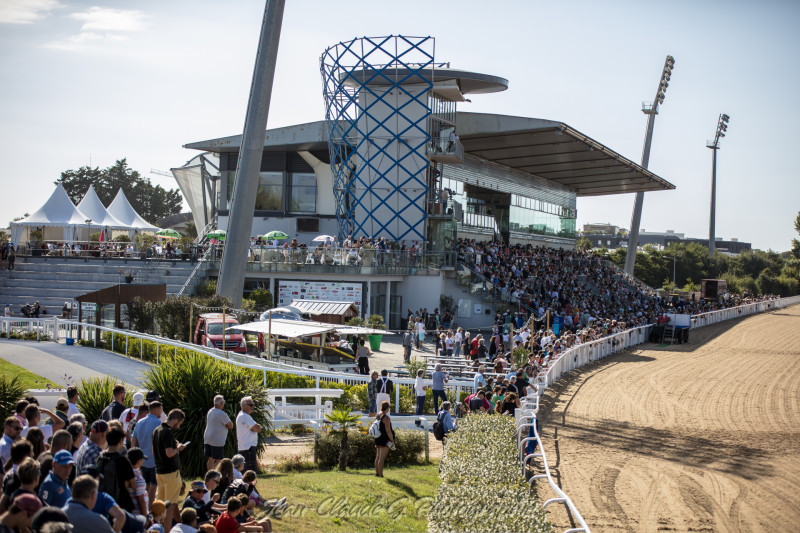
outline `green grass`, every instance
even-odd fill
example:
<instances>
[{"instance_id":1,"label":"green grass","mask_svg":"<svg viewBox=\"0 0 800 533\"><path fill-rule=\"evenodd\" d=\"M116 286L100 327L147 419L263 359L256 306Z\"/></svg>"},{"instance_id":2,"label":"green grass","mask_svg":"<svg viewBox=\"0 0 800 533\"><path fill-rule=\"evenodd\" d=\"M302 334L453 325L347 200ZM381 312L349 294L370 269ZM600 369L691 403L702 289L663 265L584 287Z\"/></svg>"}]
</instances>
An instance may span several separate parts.
<instances>
[{"instance_id":1,"label":"green grass","mask_svg":"<svg viewBox=\"0 0 800 533\"><path fill-rule=\"evenodd\" d=\"M401 532L427 531L427 513L440 482L438 475L438 460L429 464L384 469L384 478L375 477L373 469L356 469L341 472L337 470L290 473L275 472L260 476L257 487L260 494L270 499L286 497L290 508L278 519L273 518L273 530L283 532L378 532L382 531Z\"/></svg>"},{"instance_id":2,"label":"green grass","mask_svg":"<svg viewBox=\"0 0 800 533\"><path fill-rule=\"evenodd\" d=\"M21 384L29 390L34 389L41 389L52 388L61 388L61 386L52 382L25 369L0 358L0 375L7 375L11 377L19 376Z\"/></svg>"}]
</instances>

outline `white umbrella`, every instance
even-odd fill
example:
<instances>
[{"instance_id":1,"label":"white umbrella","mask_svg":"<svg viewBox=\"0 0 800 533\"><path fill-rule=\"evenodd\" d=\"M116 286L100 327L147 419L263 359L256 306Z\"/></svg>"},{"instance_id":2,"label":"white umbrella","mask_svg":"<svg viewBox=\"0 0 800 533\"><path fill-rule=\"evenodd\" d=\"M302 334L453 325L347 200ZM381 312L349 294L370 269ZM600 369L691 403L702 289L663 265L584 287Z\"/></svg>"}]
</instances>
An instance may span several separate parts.
<instances>
[{"instance_id":1,"label":"white umbrella","mask_svg":"<svg viewBox=\"0 0 800 533\"><path fill-rule=\"evenodd\" d=\"M319 235L312 240L312 242L322 242L333 241L335 237L328 235Z\"/></svg>"}]
</instances>

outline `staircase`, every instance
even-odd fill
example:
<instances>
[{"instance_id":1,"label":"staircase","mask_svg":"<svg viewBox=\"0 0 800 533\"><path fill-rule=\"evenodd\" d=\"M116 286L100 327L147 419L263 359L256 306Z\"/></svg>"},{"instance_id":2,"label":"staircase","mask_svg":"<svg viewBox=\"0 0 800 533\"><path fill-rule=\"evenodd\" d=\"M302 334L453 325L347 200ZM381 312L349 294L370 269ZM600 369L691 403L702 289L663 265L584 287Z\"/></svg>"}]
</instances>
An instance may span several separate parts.
<instances>
[{"instance_id":1,"label":"staircase","mask_svg":"<svg viewBox=\"0 0 800 533\"><path fill-rule=\"evenodd\" d=\"M178 294L197 265L197 262L175 260L175 261L65 257L32 257L18 256L14 271L0 270L0 305L10 304L15 316L19 316L21 306L37 301L52 314L60 314L65 302L73 302L74 298L83 294L125 282L124 277L128 271L132 274L134 284L167 284L167 295ZM203 281L198 275L190 285ZM192 294L194 287L190 287L183 293Z\"/></svg>"}]
</instances>

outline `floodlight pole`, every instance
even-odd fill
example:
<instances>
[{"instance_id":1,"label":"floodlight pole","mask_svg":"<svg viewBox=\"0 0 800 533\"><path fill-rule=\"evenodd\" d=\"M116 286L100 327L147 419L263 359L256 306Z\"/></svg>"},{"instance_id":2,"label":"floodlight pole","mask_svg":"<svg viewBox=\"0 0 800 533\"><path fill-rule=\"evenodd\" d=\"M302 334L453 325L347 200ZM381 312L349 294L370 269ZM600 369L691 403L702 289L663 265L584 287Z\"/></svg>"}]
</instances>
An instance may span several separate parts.
<instances>
[{"instance_id":1,"label":"floodlight pole","mask_svg":"<svg viewBox=\"0 0 800 533\"><path fill-rule=\"evenodd\" d=\"M715 215L716 193L716 174L717 152L719 148L720 139L725 136L730 116L724 113L719 116L715 139L707 142L706 147L712 150L712 175L711 188L710 211L709 234L709 241L708 246L709 254L713 256L715 253Z\"/></svg>"},{"instance_id":2,"label":"floodlight pole","mask_svg":"<svg viewBox=\"0 0 800 533\"><path fill-rule=\"evenodd\" d=\"M642 110L648 117L646 135L641 165L644 169L648 168L655 117L658 113L658 107L664 100L667 87L675 61L673 56L667 55L655 99L651 105L643 104ZM644 197L644 192L636 192L627 249L624 269L625 273L633 276L638 246L639 231Z\"/></svg>"},{"instance_id":3,"label":"floodlight pole","mask_svg":"<svg viewBox=\"0 0 800 533\"><path fill-rule=\"evenodd\" d=\"M247 253L250 240L267 122L279 43L285 0L267 0L265 8L241 145L239 152L230 210L226 240L217 285L217 294L228 297L234 309L240 307L243 293Z\"/></svg>"}]
</instances>

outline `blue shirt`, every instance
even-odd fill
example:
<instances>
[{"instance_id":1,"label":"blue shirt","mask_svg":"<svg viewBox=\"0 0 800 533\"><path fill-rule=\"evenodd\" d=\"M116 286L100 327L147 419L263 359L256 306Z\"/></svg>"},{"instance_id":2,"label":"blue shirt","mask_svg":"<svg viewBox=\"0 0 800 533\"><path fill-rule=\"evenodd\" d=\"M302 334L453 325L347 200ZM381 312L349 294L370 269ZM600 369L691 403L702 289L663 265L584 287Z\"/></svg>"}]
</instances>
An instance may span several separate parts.
<instances>
[{"instance_id":1,"label":"blue shirt","mask_svg":"<svg viewBox=\"0 0 800 533\"><path fill-rule=\"evenodd\" d=\"M153 433L157 427L161 426L161 420L152 414L148 414L146 417L138 421L134 429L133 437L137 440L138 446L144 453L147 458L143 462L143 468L155 468L155 460L153 452Z\"/></svg>"},{"instance_id":2,"label":"blue shirt","mask_svg":"<svg viewBox=\"0 0 800 533\"><path fill-rule=\"evenodd\" d=\"M71 497L71 490L66 482L57 477L54 472L50 472L41 485L39 492L39 497L45 505L58 507L60 508L65 506L67 502Z\"/></svg>"},{"instance_id":3,"label":"blue shirt","mask_svg":"<svg viewBox=\"0 0 800 533\"><path fill-rule=\"evenodd\" d=\"M478 372L477 372L474 377L474 388L477 389L478 387L482 387L486 385L485 379L482 373Z\"/></svg>"},{"instance_id":4,"label":"blue shirt","mask_svg":"<svg viewBox=\"0 0 800 533\"><path fill-rule=\"evenodd\" d=\"M452 417L448 411L443 410L440 412L444 413L441 420L443 428L446 433L453 430L455 427Z\"/></svg>"},{"instance_id":5,"label":"blue shirt","mask_svg":"<svg viewBox=\"0 0 800 533\"><path fill-rule=\"evenodd\" d=\"M432 390L444 390L444 380L446 376L445 372L439 371L434 371L432 375Z\"/></svg>"},{"instance_id":6,"label":"blue shirt","mask_svg":"<svg viewBox=\"0 0 800 533\"><path fill-rule=\"evenodd\" d=\"M92 511L96 513L106 517L109 515L109 511L117 504L113 497L106 492L98 491L98 497L95 505Z\"/></svg>"}]
</instances>

